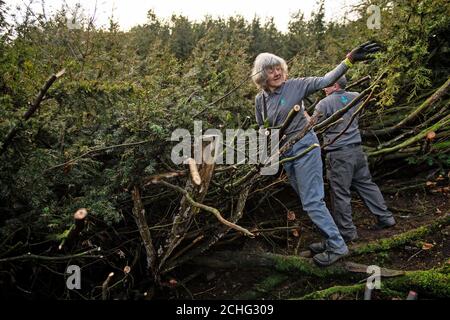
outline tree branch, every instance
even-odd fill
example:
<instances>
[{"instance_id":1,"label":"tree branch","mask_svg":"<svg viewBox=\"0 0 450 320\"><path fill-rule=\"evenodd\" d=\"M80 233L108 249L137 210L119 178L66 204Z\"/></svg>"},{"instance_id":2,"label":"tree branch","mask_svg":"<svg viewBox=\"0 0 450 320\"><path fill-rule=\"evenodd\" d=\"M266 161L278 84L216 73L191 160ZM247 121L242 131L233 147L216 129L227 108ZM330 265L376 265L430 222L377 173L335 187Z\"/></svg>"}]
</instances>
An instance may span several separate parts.
<instances>
[{"instance_id":1,"label":"tree branch","mask_svg":"<svg viewBox=\"0 0 450 320\"><path fill-rule=\"evenodd\" d=\"M48 90L55 81L59 78L65 73L65 69L62 70L55 74L49 77L46 82L40 90L38 94L33 102L27 111L23 116L23 120L17 125L12 128L11 129L4 140L2 147L0 151L0 154L3 154L9 146L15 136L19 131L23 125L23 123L27 121L36 111L39 108L42 101Z\"/></svg>"}]
</instances>

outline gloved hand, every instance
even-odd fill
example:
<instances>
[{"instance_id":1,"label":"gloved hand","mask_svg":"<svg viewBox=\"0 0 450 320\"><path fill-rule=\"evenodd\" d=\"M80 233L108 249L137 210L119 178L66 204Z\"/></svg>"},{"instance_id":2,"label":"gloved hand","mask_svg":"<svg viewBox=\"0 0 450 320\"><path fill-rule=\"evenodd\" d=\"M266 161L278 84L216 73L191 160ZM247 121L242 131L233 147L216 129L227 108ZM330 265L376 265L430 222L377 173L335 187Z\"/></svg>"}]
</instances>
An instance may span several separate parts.
<instances>
[{"instance_id":1,"label":"gloved hand","mask_svg":"<svg viewBox=\"0 0 450 320\"><path fill-rule=\"evenodd\" d=\"M370 41L361 45L354 49L349 53L346 56L350 61L352 63L359 61L365 61L363 60L373 59L370 55L377 52L381 49L378 43L371 41Z\"/></svg>"}]
</instances>

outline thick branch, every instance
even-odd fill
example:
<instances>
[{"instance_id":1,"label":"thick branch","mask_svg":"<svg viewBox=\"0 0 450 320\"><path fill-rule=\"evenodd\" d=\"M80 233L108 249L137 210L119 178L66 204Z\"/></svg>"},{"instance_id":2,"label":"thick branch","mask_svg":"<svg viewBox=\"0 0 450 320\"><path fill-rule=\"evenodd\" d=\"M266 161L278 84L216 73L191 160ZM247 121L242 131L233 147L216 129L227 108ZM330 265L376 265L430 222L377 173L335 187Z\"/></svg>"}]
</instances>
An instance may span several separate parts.
<instances>
[{"instance_id":1,"label":"thick branch","mask_svg":"<svg viewBox=\"0 0 450 320\"><path fill-rule=\"evenodd\" d=\"M269 268L277 271L300 274L322 278L346 275L353 273L361 273L366 274L368 266L352 262L339 262L327 268L323 268L315 265L312 259L305 258L297 256L290 256L268 253L238 252L234 251L220 251L206 256L198 257L191 264L211 267L230 268ZM397 277L405 274L405 271L381 268L380 272L380 276L385 277Z\"/></svg>"},{"instance_id":2,"label":"thick branch","mask_svg":"<svg viewBox=\"0 0 450 320\"><path fill-rule=\"evenodd\" d=\"M404 298L408 292L413 289L421 295L437 298L448 298L450 294L450 276L447 274L439 272L439 270L421 270L417 271L407 271L403 276L392 279L383 280L380 293L388 295L396 295L402 293ZM332 295L339 294L343 296L354 295L359 294L363 296L366 284L364 283L346 286L334 286L326 289L313 292L300 298L300 300L306 300L329 299Z\"/></svg>"},{"instance_id":3,"label":"thick branch","mask_svg":"<svg viewBox=\"0 0 450 320\"><path fill-rule=\"evenodd\" d=\"M430 127L425 129L415 136L414 136L399 144L392 147L387 148L375 151L370 152L369 151L368 156L377 156L383 154L391 153L399 150L409 146L412 144L417 142L423 139L428 133L432 131L436 131L442 127L447 126L450 122L450 114L449 114L438 122L433 125Z\"/></svg>"},{"instance_id":4,"label":"thick branch","mask_svg":"<svg viewBox=\"0 0 450 320\"><path fill-rule=\"evenodd\" d=\"M294 118L298 115L298 113L301 109L302 108L298 105L295 105L290 111L286 119L281 126L280 130L279 135L281 138L284 134L284 133L289 126L292 122Z\"/></svg>"},{"instance_id":5,"label":"thick branch","mask_svg":"<svg viewBox=\"0 0 450 320\"><path fill-rule=\"evenodd\" d=\"M162 271L162 273L165 273L193 259L198 257L199 255L207 250L212 246L227 233L230 229L228 226L220 224L215 230L206 232L204 241L195 247L187 253L179 258L169 261L169 262ZM236 207L229 220L235 223L243 216L243 212L250 189L252 185L258 176L256 175L247 183L241 192L238 199Z\"/></svg>"},{"instance_id":6,"label":"thick branch","mask_svg":"<svg viewBox=\"0 0 450 320\"><path fill-rule=\"evenodd\" d=\"M415 109L407 116L401 121L395 125L391 127L377 130L368 130L364 132L364 136L381 136L385 135L390 134L405 126L413 121L424 111L432 105L446 94L450 87L450 77L447 81L418 107Z\"/></svg>"},{"instance_id":7,"label":"thick branch","mask_svg":"<svg viewBox=\"0 0 450 320\"><path fill-rule=\"evenodd\" d=\"M143 241L146 252L147 258L147 266L150 270L155 278L157 280L157 274L156 265L157 257L155 249L153 245L152 239L145 216L145 210L142 201L139 188L136 185L133 189L132 194L133 201L134 203L133 212L137 226L138 226L139 232Z\"/></svg>"}]
</instances>

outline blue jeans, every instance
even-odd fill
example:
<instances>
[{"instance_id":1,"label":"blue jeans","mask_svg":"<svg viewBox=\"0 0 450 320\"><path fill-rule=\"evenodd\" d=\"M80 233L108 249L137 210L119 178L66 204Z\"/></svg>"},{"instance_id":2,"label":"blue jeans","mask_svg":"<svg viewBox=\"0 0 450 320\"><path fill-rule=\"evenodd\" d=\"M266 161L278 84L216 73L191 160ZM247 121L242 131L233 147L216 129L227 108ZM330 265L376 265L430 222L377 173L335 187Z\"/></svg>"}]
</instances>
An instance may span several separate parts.
<instances>
[{"instance_id":1,"label":"blue jeans","mask_svg":"<svg viewBox=\"0 0 450 320\"><path fill-rule=\"evenodd\" d=\"M323 182L321 153L320 148L315 148L306 155L298 159L282 164L289 178L291 184L300 198L303 209L308 215L312 221L326 237L326 246L328 250L340 254L344 254L349 251L324 201L324 187ZM311 130L288 151L281 158L291 157L303 151L312 144L319 143L316 134Z\"/></svg>"}]
</instances>

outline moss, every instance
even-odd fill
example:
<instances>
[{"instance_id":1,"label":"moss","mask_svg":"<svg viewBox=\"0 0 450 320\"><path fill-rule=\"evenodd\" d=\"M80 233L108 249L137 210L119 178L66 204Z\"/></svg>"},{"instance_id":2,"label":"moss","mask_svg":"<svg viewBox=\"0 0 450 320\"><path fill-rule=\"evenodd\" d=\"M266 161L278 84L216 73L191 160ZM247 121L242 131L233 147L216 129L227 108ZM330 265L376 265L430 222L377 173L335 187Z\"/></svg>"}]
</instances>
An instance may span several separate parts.
<instances>
[{"instance_id":1,"label":"moss","mask_svg":"<svg viewBox=\"0 0 450 320\"><path fill-rule=\"evenodd\" d=\"M389 238L378 240L356 248L352 248L352 255L358 255L362 254L388 250L392 248L404 245L410 242L421 238L441 228L450 224L450 216L446 216L439 219L431 224L427 226L422 226L418 228L399 234L393 236Z\"/></svg>"},{"instance_id":2,"label":"moss","mask_svg":"<svg viewBox=\"0 0 450 320\"><path fill-rule=\"evenodd\" d=\"M239 296L239 299L257 299L267 293L273 292L275 288L282 283L288 279L288 276L277 273L276 273L269 276L259 283L254 286L254 290L248 291Z\"/></svg>"},{"instance_id":3,"label":"moss","mask_svg":"<svg viewBox=\"0 0 450 320\"><path fill-rule=\"evenodd\" d=\"M237 299L240 300L255 300L261 297L261 293L256 291L248 291L244 293L240 295L239 295Z\"/></svg>"},{"instance_id":4,"label":"moss","mask_svg":"<svg viewBox=\"0 0 450 320\"><path fill-rule=\"evenodd\" d=\"M289 278L285 275L279 274L278 273L270 276L266 278L260 283L255 286L255 289L260 292L264 292L263 293L272 291L274 288Z\"/></svg>"},{"instance_id":5,"label":"moss","mask_svg":"<svg viewBox=\"0 0 450 320\"><path fill-rule=\"evenodd\" d=\"M436 149L445 149L449 147L450 147L450 139L449 141L445 141L433 144L433 148Z\"/></svg>"},{"instance_id":6,"label":"moss","mask_svg":"<svg viewBox=\"0 0 450 320\"><path fill-rule=\"evenodd\" d=\"M405 296L406 295L402 292L390 289L385 286L382 285L380 291L380 293L383 299L396 298L404 298Z\"/></svg>"},{"instance_id":7,"label":"moss","mask_svg":"<svg viewBox=\"0 0 450 320\"><path fill-rule=\"evenodd\" d=\"M450 275L442 273L436 270L430 270L426 271L420 271L408 272L402 277L392 279L385 283L387 287L394 290L408 292L412 290L416 291L420 294L427 296L438 298L450 298Z\"/></svg>"},{"instance_id":8,"label":"moss","mask_svg":"<svg viewBox=\"0 0 450 320\"><path fill-rule=\"evenodd\" d=\"M361 283L363 284L358 284L346 286L335 286L322 290L311 293L299 298L299 300L323 300L330 299L331 296L337 294L343 297L351 295L353 299L356 293L364 294L365 283Z\"/></svg>"},{"instance_id":9,"label":"moss","mask_svg":"<svg viewBox=\"0 0 450 320\"><path fill-rule=\"evenodd\" d=\"M275 263L275 269L282 272L298 272L304 274L322 277L330 276L331 275L346 274L347 272L344 268L337 266L333 266L325 268L318 267L314 265L313 261L304 258L292 256L275 256L274 254L273 259Z\"/></svg>"},{"instance_id":10,"label":"moss","mask_svg":"<svg viewBox=\"0 0 450 320\"><path fill-rule=\"evenodd\" d=\"M440 268L439 270L434 269L425 271L414 271L408 272L403 276L395 278L383 279L381 283L381 290L377 292L384 298L405 298L407 294L410 290L416 291L421 296L436 298L450 298L450 275L442 273ZM301 300L319 300L330 299L334 295L338 295L342 298L355 298L356 293L361 293L361 298L364 292L365 283L360 284L344 286L335 286L322 290L316 291L299 298Z\"/></svg>"}]
</instances>

